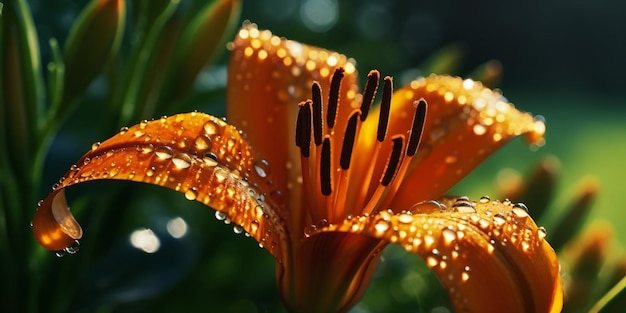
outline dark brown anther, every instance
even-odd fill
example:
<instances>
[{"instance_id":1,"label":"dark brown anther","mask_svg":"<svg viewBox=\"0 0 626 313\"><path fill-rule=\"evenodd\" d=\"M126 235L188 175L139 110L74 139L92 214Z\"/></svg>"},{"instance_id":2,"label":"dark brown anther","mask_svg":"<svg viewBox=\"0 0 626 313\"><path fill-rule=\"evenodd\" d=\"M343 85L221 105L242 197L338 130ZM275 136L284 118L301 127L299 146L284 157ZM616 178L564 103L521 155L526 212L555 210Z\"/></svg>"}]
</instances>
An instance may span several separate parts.
<instances>
[{"instance_id":1,"label":"dark brown anther","mask_svg":"<svg viewBox=\"0 0 626 313\"><path fill-rule=\"evenodd\" d=\"M329 94L328 106L327 117L327 124L330 128L334 127L336 117L340 91L341 81L344 75L344 68L337 68L334 73L332 77Z\"/></svg>"},{"instance_id":2,"label":"dark brown anther","mask_svg":"<svg viewBox=\"0 0 626 313\"><path fill-rule=\"evenodd\" d=\"M424 127L427 108L427 102L422 97L419 101L417 105L416 110L412 124L409 140L407 148L407 156L412 157L417 151L421 138L422 132Z\"/></svg>"},{"instance_id":3,"label":"dark brown anther","mask_svg":"<svg viewBox=\"0 0 626 313\"><path fill-rule=\"evenodd\" d=\"M349 168L353 149L355 138L358 118L358 114L356 111L350 118L346 127L346 131L344 137L340 159L340 165L342 169L346 170Z\"/></svg>"},{"instance_id":4,"label":"dark brown anther","mask_svg":"<svg viewBox=\"0 0 626 313\"><path fill-rule=\"evenodd\" d=\"M307 101L300 104L296 126L296 145L300 147L302 156L306 158L310 156L311 130L311 100L307 100Z\"/></svg>"},{"instance_id":5,"label":"dark brown anther","mask_svg":"<svg viewBox=\"0 0 626 313\"><path fill-rule=\"evenodd\" d=\"M378 87L380 76L379 72L376 70L371 70L368 75L367 81L364 90L361 105L361 121L365 121L369 111L373 103L376 92Z\"/></svg>"},{"instance_id":6,"label":"dark brown anther","mask_svg":"<svg viewBox=\"0 0 626 313\"><path fill-rule=\"evenodd\" d=\"M402 138L399 137L392 140L393 144L392 150L389 159L383 176L381 182L382 186L388 186L391 182L396 172L397 168L400 163L402 155L402 150L403 142Z\"/></svg>"},{"instance_id":7,"label":"dark brown anther","mask_svg":"<svg viewBox=\"0 0 626 313\"><path fill-rule=\"evenodd\" d=\"M382 96L381 103L380 114L378 123L377 136L377 140L380 142L384 141L387 132L389 116L390 112L391 99L393 91L393 81L391 77L388 76L384 78L384 83Z\"/></svg>"},{"instance_id":8,"label":"dark brown anther","mask_svg":"<svg viewBox=\"0 0 626 313\"><path fill-rule=\"evenodd\" d=\"M321 155L320 172L321 191L323 195L327 196L332 193L331 180L331 153L330 140L328 137L323 140Z\"/></svg>"},{"instance_id":9,"label":"dark brown anther","mask_svg":"<svg viewBox=\"0 0 626 313\"><path fill-rule=\"evenodd\" d=\"M313 127L314 141L316 146L321 145L322 141L322 128L323 124L322 115L322 98L321 89L320 85L315 81L312 86L312 105L313 123Z\"/></svg>"}]
</instances>

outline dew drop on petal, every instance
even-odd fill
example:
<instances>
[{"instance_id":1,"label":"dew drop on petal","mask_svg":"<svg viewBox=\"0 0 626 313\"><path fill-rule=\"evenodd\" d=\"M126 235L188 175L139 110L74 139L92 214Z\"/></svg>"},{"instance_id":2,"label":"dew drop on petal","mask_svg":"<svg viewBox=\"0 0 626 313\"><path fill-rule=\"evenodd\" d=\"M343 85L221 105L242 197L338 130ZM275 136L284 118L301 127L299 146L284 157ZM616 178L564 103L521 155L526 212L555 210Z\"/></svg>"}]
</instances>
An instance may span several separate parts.
<instances>
[{"instance_id":1,"label":"dew drop on petal","mask_svg":"<svg viewBox=\"0 0 626 313\"><path fill-rule=\"evenodd\" d=\"M244 232L244 230L241 226L237 225L234 225L233 228L233 232L236 234L240 234Z\"/></svg>"},{"instance_id":2,"label":"dew drop on petal","mask_svg":"<svg viewBox=\"0 0 626 313\"><path fill-rule=\"evenodd\" d=\"M207 152L209 153L205 153L203 157L203 161L209 166L212 167L217 165L218 163L218 158L216 154L212 152Z\"/></svg>"},{"instance_id":3,"label":"dew drop on petal","mask_svg":"<svg viewBox=\"0 0 626 313\"><path fill-rule=\"evenodd\" d=\"M213 135L217 133L218 126L217 125L214 121L208 121L208 122L204 124L204 129L207 135Z\"/></svg>"},{"instance_id":4,"label":"dew drop on petal","mask_svg":"<svg viewBox=\"0 0 626 313\"><path fill-rule=\"evenodd\" d=\"M382 234L388 230L390 226L390 222L386 220L382 219L376 223L374 227L376 231L378 234Z\"/></svg>"},{"instance_id":5,"label":"dew drop on petal","mask_svg":"<svg viewBox=\"0 0 626 313\"><path fill-rule=\"evenodd\" d=\"M215 213L215 218L220 221L224 221L226 218L226 216L223 212L217 211Z\"/></svg>"},{"instance_id":6,"label":"dew drop on petal","mask_svg":"<svg viewBox=\"0 0 626 313\"><path fill-rule=\"evenodd\" d=\"M76 241L70 246L63 250L69 254L74 254L78 252L80 248L80 244L78 240L74 240Z\"/></svg>"},{"instance_id":7,"label":"dew drop on petal","mask_svg":"<svg viewBox=\"0 0 626 313\"><path fill-rule=\"evenodd\" d=\"M202 134L195 139L195 145L198 150L205 150L210 148L212 144L212 140L211 139L208 135L204 134Z\"/></svg>"},{"instance_id":8,"label":"dew drop on petal","mask_svg":"<svg viewBox=\"0 0 626 313\"><path fill-rule=\"evenodd\" d=\"M92 151L98 149L98 147L102 144L99 142L94 142L91 147Z\"/></svg>"},{"instance_id":9,"label":"dew drop on petal","mask_svg":"<svg viewBox=\"0 0 626 313\"><path fill-rule=\"evenodd\" d=\"M167 146L160 146L155 149L155 153L157 156L159 158L164 160L172 158L173 154L173 152L171 148Z\"/></svg>"},{"instance_id":10,"label":"dew drop on petal","mask_svg":"<svg viewBox=\"0 0 626 313\"><path fill-rule=\"evenodd\" d=\"M304 234L307 238L308 237L314 232L317 230L317 226L313 224L311 224L304 228Z\"/></svg>"},{"instance_id":11,"label":"dew drop on petal","mask_svg":"<svg viewBox=\"0 0 626 313\"><path fill-rule=\"evenodd\" d=\"M189 168L190 167L192 162L192 158L189 155L185 154L180 154L173 158L172 157L172 161L176 167L176 168L181 169Z\"/></svg>"},{"instance_id":12,"label":"dew drop on petal","mask_svg":"<svg viewBox=\"0 0 626 313\"><path fill-rule=\"evenodd\" d=\"M412 215L405 213L403 213L398 216L398 222L406 224L408 224L412 223L414 219Z\"/></svg>"},{"instance_id":13,"label":"dew drop on petal","mask_svg":"<svg viewBox=\"0 0 626 313\"><path fill-rule=\"evenodd\" d=\"M521 219L528 217L528 211L520 207L517 207L517 206L513 208L512 211L513 214L516 218Z\"/></svg>"},{"instance_id":14,"label":"dew drop on petal","mask_svg":"<svg viewBox=\"0 0 626 313\"><path fill-rule=\"evenodd\" d=\"M474 134L479 135L483 135L487 132L487 128L484 126L480 124L476 124L473 126L473 130Z\"/></svg>"},{"instance_id":15,"label":"dew drop on petal","mask_svg":"<svg viewBox=\"0 0 626 313\"><path fill-rule=\"evenodd\" d=\"M456 232L453 230L449 228L447 228L442 230L442 236L444 240L444 243L449 244L456 240Z\"/></svg>"},{"instance_id":16,"label":"dew drop on petal","mask_svg":"<svg viewBox=\"0 0 626 313\"><path fill-rule=\"evenodd\" d=\"M543 227L539 227L537 231L538 236L540 239L544 239L547 235L547 232L545 228Z\"/></svg>"},{"instance_id":17,"label":"dew drop on petal","mask_svg":"<svg viewBox=\"0 0 626 313\"><path fill-rule=\"evenodd\" d=\"M258 176L262 178L266 178L269 174L270 172L270 168L269 164L266 160L262 159L263 160L257 160L254 165L254 169Z\"/></svg>"},{"instance_id":18,"label":"dew drop on petal","mask_svg":"<svg viewBox=\"0 0 626 313\"><path fill-rule=\"evenodd\" d=\"M186 199L190 200L191 201L195 200L197 196L197 189L194 187L192 187L192 188L186 191L185 194Z\"/></svg>"}]
</instances>

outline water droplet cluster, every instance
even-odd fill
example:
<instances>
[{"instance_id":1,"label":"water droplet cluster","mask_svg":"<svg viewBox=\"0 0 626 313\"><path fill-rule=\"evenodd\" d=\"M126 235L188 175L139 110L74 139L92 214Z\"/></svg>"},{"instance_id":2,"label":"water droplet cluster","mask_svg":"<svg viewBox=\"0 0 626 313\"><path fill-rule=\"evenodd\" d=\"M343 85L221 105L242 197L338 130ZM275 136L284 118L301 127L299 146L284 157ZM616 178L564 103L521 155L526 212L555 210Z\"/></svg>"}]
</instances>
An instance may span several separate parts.
<instances>
[{"instance_id":1,"label":"water droplet cluster","mask_svg":"<svg viewBox=\"0 0 626 313\"><path fill-rule=\"evenodd\" d=\"M461 197L440 202L428 201L415 206L412 211L417 213L405 212L397 214L390 210L348 219L342 223L329 225L328 230L364 233L402 245L406 250L421 256L429 267L438 274L442 282L449 290L453 301L460 303L466 302L462 291L463 285L478 273L483 273L484 263L492 258L507 263L509 260L499 260L504 255L517 255L532 256L533 252L543 247L546 233L544 227L537 227L529 216L526 206L521 203L514 204L507 200L501 202L492 200L488 197L483 197L477 202Z\"/></svg>"},{"instance_id":2,"label":"water droplet cluster","mask_svg":"<svg viewBox=\"0 0 626 313\"><path fill-rule=\"evenodd\" d=\"M267 161L255 158L253 152L236 128L228 125L221 119L197 112L193 112L149 121L143 121L138 125L123 128L117 135L101 143L94 144L91 150L78 162L71 166L70 170L54 188L55 193L70 185L98 179L112 179L129 180L164 186L182 193L186 199L200 202L217 210L216 217L227 222L236 224L235 233L245 233L252 236L269 249L275 255L280 254L277 243L285 239L280 237L283 232L281 219L275 211L274 199L280 198L281 192L272 184L270 176L271 166Z\"/></svg>"},{"instance_id":3,"label":"water droplet cluster","mask_svg":"<svg viewBox=\"0 0 626 313\"><path fill-rule=\"evenodd\" d=\"M267 85L261 87L275 93L280 101L288 101L294 99L298 101L306 98L311 81L329 77L337 66L343 65L347 73L352 73L356 71L354 60L348 60L345 55L330 51L312 47L290 40L284 40L274 35L268 30L259 30L256 24L250 23L244 23L233 42L228 45L231 52L231 62L236 63L240 70L235 71L235 80L242 84L242 89L236 92L248 91L255 85L266 83ZM284 84L287 88L272 89L272 81L259 81L252 72L259 64L265 62L271 62L273 70L271 75L276 79L283 79L292 83ZM306 77L311 73L313 77Z\"/></svg>"}]
</instances>

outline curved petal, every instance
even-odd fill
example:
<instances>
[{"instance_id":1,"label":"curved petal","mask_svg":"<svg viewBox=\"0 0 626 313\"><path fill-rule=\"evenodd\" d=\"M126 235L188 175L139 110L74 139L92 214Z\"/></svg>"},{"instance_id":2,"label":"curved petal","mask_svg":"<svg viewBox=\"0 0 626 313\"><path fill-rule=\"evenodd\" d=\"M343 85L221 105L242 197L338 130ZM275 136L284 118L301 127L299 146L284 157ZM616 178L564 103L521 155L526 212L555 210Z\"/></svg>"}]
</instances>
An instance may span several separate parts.
<instances>
[{"instance_id":1,"label":"curved petal","mask_svg":"<svg viewBox=\"0 0 626 313\"><path fill-rule=\"evenodd\" d=\"M476 203L460 197L456 202L439 203L427 202L416 206L415 211L430 212L426 214L394 213L390 211L382 211L374 215L355 217L340 224L327 226L321 231L350 232L387 240L401 245L407 250L420 256L437 275L447 290L457 312L559 312L562 305L562 287L559 275L559 265L556 253L545 239L545 229L537 227L523 206L504 202L491 201L485 198Z\"/></svg>"},{"instance_id":2,"label":"curved petal","mask_svg":"<svg viewBox=\"0 0 626 313\"><path fill-rule=\"evenodd\" d=\"M538 145L542 144L545 127L542 121L536 120L529 114L520 112L498 92L486 88L479 82L456 77L432 75L414 81L393 94L388 133L392 136L405 136L411 128L416 103L423 98L428 105L421 143L418 152L411 160L405 176L393 201L392 208L397 211L410 207L415 202L438 198L467 174L492 153L509 140L524 133L529 142ZM362 152L369 149L369 143L376 134L377 120L368 118L363 125L362 132L357 148ZM369 116L378 116L375 111ZM362 158L359 162L368 162ZM382 155L389 154L385 150Z\"/></svg>"},{"instance_id":3,"label":"curved petal","mask_svg":"<svg viewBox=\"0 0 626 313\"><path fill-rule=\"evenodd\" d=\"M32 223L33 230L38 241L46 248L52 250L62 250L72 245L82 234L82 230L71 214L65 202L64 188L76 184L98 179L115 179L142 182L166 187L183 193L187 199L198 201L219 211L223 217L241 226L280 261L285 247L285 232L281 219L274 210L276 194L267 183L269 176L239 131L218 118L201 113L193 112L141 123L129 128L124 128L116 135L101 144L97 143L70 169L53 190L40 204Z\"/></svg>"},{"instance_id":4,"label":"curved petal","mask_svg":"<svg viewBox=\"0 0 626 313\"><path fill-rule=\"evenodd\" d=\"M318 81L324 91L329 89L331 78L335 70L340 67L344 69L344 74L339 103L355 104L358 94L357 77L354 61L341 54L278 37L267 30L259 30L255 24L245 23L230 46L231 52L229 64L227 99L227 116L229 123L246 132L250 143L270 165L274 176L274 183L287 193L289 210L299 210L301 203L301 182L300 154L295 144L295 126L300 102L311 97L311 86L314 81ZM336 120L345 123L346 118L338 116ZM338 129L346 128L338 125Z\"/></svg>"}]
</instances>

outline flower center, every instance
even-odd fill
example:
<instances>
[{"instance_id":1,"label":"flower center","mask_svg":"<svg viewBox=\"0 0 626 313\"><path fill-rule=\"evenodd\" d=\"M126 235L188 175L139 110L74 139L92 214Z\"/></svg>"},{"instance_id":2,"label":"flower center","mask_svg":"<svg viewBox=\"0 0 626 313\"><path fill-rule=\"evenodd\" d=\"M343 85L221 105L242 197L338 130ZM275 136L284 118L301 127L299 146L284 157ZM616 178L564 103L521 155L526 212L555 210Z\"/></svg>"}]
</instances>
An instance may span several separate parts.
<instances>
[{"instance_id":1,"label":"flower center","mask_svg":"<svg viewBox=\"0 0 626 313\"><path fill-rule=\"evenodd\" d=\"M375 138L359 138L367 117L378 89L380 74L375 70L370 71L362 96L360 107L355 108L340 104L343 69L339 68L333 74L329 90L328 101L324 104L320 85L315 81L312 86L312 99L300 103L296 129L296 143L301 152L303 180L305 195L312 221L338 222L352 215L376 212L387 208L402 179L410 160L417 152L424 125L427 105L424 99L414 102L415 111L411 127L406 133L389 135L388 128L393 87L392 77L384 77L378 121ZM353 155L359 156L361 160L353 160Z\"/></svg>"}]
</instances>

